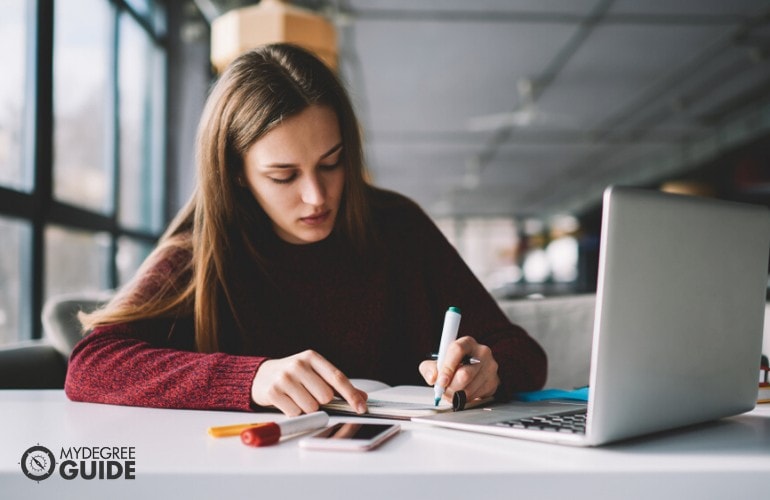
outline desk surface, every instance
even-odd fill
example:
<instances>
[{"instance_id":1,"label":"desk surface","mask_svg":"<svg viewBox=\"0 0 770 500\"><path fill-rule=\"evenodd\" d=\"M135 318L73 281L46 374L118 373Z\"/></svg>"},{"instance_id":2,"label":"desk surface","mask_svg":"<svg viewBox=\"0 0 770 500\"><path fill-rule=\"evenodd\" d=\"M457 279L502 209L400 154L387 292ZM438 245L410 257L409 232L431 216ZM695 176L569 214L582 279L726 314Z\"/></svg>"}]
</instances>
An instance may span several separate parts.
<instances>
[{"instance_id":1,"label":"desk surface","mask_svg":"<svg viewBox=\"0 0 770 500\"><path fill-rule=\"evenodd\" d=\"M553 498L569 493L570 498L766 498L770 489L770 405L761 406L749 413L703 425L594 449L573 448L429 427L403 422L401 434L372 453L300 450L295 437L272 447L252 448L242 445L238 438L213 439L205 433L208 426L281 419L281 415L150 409L69 402L61 391L0 391L0 421L4 425L0 442L0 490L3 498L187 498L257 498L266 494L284 498L469 498ZM61 448L114 446L135 447L136 480L65 479L57 473L38 483L22 475L20 463L23 452L37 443L53 451L59 464ZM356 419L334 417L332 421Z\"/></svg>"}]
</instances>

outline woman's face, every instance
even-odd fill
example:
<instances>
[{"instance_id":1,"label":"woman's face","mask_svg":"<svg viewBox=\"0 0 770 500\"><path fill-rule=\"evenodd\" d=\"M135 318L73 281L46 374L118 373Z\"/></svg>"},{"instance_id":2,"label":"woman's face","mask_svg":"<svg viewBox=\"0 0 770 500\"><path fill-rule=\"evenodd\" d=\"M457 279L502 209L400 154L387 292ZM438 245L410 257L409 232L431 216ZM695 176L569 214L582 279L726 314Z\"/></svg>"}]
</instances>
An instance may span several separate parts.
<instances>
[{"instance_id":1,"label":"woman's face","mask_svg":"<svg viewBox=\"0 0 770 500\"><path fill-rule=\"evenodd\" d=\"M276 233L284 241L295 244L306 244L323 240L332 232L338 212L345 181L345 170L341 160L343 152L338 120L334 111L326 106L313 105L296 115L289 117L258 140L247 150L244 161L246 183L260 205L270 218Z\"/></svg>"}]
</instances>

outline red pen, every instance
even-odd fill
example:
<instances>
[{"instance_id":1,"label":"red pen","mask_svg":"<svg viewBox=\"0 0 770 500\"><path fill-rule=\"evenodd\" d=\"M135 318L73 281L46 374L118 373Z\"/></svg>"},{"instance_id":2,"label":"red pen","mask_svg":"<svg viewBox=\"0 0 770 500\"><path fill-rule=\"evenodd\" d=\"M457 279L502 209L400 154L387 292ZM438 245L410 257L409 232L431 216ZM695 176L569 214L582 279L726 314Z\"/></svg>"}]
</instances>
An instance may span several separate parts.
<instances>
[{"instance_id":1,"label":"red pen","mask_svg":"<svg viewBox=\"0 0 770 500\"><path fill-rule=\"evenodd\" d=\"M242 443L251 446L266 446L274 444L283 436L305 432L323 427L327 425L329 417L325 412L320 411L309 414L291 418L280 422L271 422L255 425L244 430L240 434Z\"/></svg>"}]
</instances>

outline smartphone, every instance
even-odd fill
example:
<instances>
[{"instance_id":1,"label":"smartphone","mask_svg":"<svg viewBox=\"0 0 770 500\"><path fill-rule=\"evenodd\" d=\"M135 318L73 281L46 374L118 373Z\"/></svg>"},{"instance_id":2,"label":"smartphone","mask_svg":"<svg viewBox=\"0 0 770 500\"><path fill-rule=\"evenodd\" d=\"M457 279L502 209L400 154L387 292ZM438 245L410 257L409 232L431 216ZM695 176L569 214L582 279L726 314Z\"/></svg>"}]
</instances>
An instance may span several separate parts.
<instances>
[{"instance_id":1,"label":"smartphone","mask_svg":"<svg viewBox=\"0 0 770 500\"><path fill-rule=\"evenodd\" d=\"M393 424L354 423L348 422L335 424L302 439L299 443L300 447L308 449L333 450L358 451L367 451L375 448L400 431L400 425Z\"/></svg>"}]
</instances>

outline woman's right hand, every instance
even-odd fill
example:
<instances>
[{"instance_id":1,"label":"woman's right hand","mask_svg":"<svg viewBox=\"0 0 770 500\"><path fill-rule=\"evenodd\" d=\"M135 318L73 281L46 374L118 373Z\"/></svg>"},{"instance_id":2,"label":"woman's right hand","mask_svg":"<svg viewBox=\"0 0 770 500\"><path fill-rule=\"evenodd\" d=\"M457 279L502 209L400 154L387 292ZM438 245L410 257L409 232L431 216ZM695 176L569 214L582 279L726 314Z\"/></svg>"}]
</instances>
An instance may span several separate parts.
<instances>
[{"instance_id":1,"label":"woman's right hand","mask_svg":"<svg viewBox=\"0 0 770 500\"><path fill-rule=\"evenodd\" d=\"M252 383L251 397L258 406L274 406L290 417L305 413L311 413L319 409L319 405L329 403L337 393L359 414L366 413L367 394L355 388L344 374L321 355L311 349L289 357L264 361L257 371Z\"/></svg>"}]
</instances>

